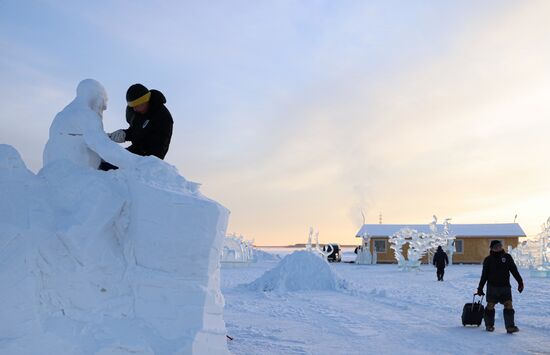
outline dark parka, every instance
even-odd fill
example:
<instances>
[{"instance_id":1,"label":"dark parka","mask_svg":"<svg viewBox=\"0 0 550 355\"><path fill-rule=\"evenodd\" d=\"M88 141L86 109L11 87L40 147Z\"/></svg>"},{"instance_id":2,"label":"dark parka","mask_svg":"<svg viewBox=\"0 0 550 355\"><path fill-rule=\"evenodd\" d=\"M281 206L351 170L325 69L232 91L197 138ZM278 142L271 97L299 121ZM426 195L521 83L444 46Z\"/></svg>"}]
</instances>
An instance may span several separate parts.
<instances>
[{"instance_id":1,"label":"dark parka","mask_svg":"<svg viewBox=\"0 0 550 355\"><path fill-rule=\"evenodd\" d=\"M511 287L509 279L510 279L510 272L521 286L523 282L512 256L504 252L505 251L497 252L491 251L489 256L484 259L482 273L478 288L478 290L482 290L486 282L491 286L502 287Z\"/></svg>"},{"instance_id":2,"label":"dark parka","mask_svg":"<svg viewBox=\"0 0 550 355\"><path fill-rule=\"evenodd\" d=\"M433 258L433 265L437 267L438 268L445 268L445 266L449 263L447 254L443 251L441 247L439 247Z\"/></svg>"},{"instance_id":3,"label":"dark parka","mask_svg":"<svg viewBox=\"0 0 550 355\"><path fill-rule=\"evenodd\" d=\"M137 113L131 107L127 106L126 111L126 119L130 126L125 132L127 141L131 141L132 145L127 148L132 153L143 156L154 155L161 159L167 154L171 139L173 126L173 120L169 111L165 106L166 100L163 94L157 90L150 90L151 94L148 111L144 114Z\"/></svg>"}]
</instances>

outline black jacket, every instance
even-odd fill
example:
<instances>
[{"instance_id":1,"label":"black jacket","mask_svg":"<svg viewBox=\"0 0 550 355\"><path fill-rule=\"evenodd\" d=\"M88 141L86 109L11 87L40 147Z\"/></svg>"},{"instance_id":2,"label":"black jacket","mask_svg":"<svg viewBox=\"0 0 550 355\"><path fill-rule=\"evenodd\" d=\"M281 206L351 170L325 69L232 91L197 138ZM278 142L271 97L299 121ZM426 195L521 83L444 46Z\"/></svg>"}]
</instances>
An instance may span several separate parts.
<instances>
[{"instance_id":1,"label":"black jacket","mask_svg":"<svg viewBox=\"0 0 550 355\"><path fill-rule=\"evenodd\" d=\"M434 255L433 260L433 265L434 265L438 268L444 268L447 264L448 266L448 257L446 253L442 250L438 250Z\"/></svg>"},{"instance_id":2,"label":"black jacket","mask_svg":"<svg viewBox=\"0 0 550 355\"><path fill-rule=\"evenodd\" d=\"M173 126L173 120L169 111L165 106L166 100L164 96L160 91L154 90L150 90L151 94L148 111L143 115L136 112L130 107L126 107L126 119L130 126L125 132L127 141L131 141L132 145L127 149L132 153L143 156L154 155L163 160L167 153L171 139Z\"/></svg>"},{"instance_id":3,"label":"black jacket","mask_svg":"<svg viewBox=\"0 0 550 355\"><path fill-rule=\"evenodd\" d=\"M488 255L484 260L482 273L478 288L482 290L486 282L491 286L502 287L511 287L509 279L510 279L510 272L519 284L522 284L523 282L513 258L508 254L503 251L497 253L491 250L489 257Z\"/></svg>"}]
</instances>

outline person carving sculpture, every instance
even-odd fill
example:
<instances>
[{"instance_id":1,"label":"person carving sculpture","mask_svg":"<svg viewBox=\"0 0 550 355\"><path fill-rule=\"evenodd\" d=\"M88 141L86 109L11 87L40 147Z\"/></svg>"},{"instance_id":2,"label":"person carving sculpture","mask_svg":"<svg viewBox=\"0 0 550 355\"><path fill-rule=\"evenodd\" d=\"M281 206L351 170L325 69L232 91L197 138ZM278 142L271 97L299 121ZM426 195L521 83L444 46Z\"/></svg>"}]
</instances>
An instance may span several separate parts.
<instances>
[{"instance_id":1,"label":"person carving sculpture","mask_svg":"<svg viewBox=\"0 0 550 355\"><path fill-rule=\"evenodd\" d=\"M108 135L114 142L121 143L128 141L132 143L126 150L141 156L148 156L152 155L164 160L170 145L173 128L173 120L169 110L165 107L166 100L165 96L158 90L149 90L143 85L138 83L130 86L126 94L127 105L126 110L126 120L130 127L126 129L120 129ZM116 169L116 167L104 161L99 168L105 170Z\"/></svg>"}]
</instances>

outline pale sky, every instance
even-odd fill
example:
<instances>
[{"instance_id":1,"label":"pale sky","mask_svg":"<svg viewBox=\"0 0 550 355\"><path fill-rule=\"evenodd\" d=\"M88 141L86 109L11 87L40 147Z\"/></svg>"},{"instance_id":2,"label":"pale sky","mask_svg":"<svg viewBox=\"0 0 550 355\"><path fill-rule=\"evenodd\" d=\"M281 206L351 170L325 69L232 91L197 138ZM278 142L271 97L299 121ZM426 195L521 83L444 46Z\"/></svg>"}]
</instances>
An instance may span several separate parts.
<instances>
[{"instance_id":1,"label":"pale sky","mask_svg":"<svg viewBox=\"0 0 550 355\"><path fill-rule=\"evenodd\" d=\"M124 116L126 88L137 81L163 92L176 123L167 162L176 166L185 178L202 183L202 191L231 210L229 231L241 234L261 245L282 245L305 242L310 225L319 230L321 242L357 243L354 236L361 223L360 209L365 211L368 223L377 223L381 211L384 223L430 223L433 213L454 223L508 223L516 219L530 236L537 232L550 213L550 31L550 2L546 1L196 1L96 1L92 2L0 0L0 121L0 142L16 147L31 170L38 172L42 165L42 152L53 116L73 99L77 83L91 77L103 83L110 97L103 121L107 132L126 127Z\"/></svg>"}]
</instances>

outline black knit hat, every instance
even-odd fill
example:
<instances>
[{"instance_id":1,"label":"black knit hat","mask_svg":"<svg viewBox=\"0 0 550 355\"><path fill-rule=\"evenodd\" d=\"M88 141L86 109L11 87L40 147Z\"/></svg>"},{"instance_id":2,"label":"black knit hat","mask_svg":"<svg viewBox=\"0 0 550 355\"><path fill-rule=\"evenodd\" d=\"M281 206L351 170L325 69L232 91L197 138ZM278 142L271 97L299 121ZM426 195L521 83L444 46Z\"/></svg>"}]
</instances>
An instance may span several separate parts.
<instances>
[{"instance_id":1,"label":"black knit hat","mask_svg":"<svg viewBox=\"0 0 550 355\"><path fill-rule=\"evenodd\" d=\"M502 245L501 241L497 240L492 240L490 244L490 248L493 249L494 246L498 244Z\"/></svg>"},{"instance_id":2,"label":"black knit hat","mask_svg":"<svg viewBox=\"0 0 550 355\"><path fill-rule=\"evenodd\" d=\"M126 96L126 100L127 102L131 102L143 96L149 92L149 90L143 85L138 83L130 86L127 91Z\"/></svg>"}]
</instances>

